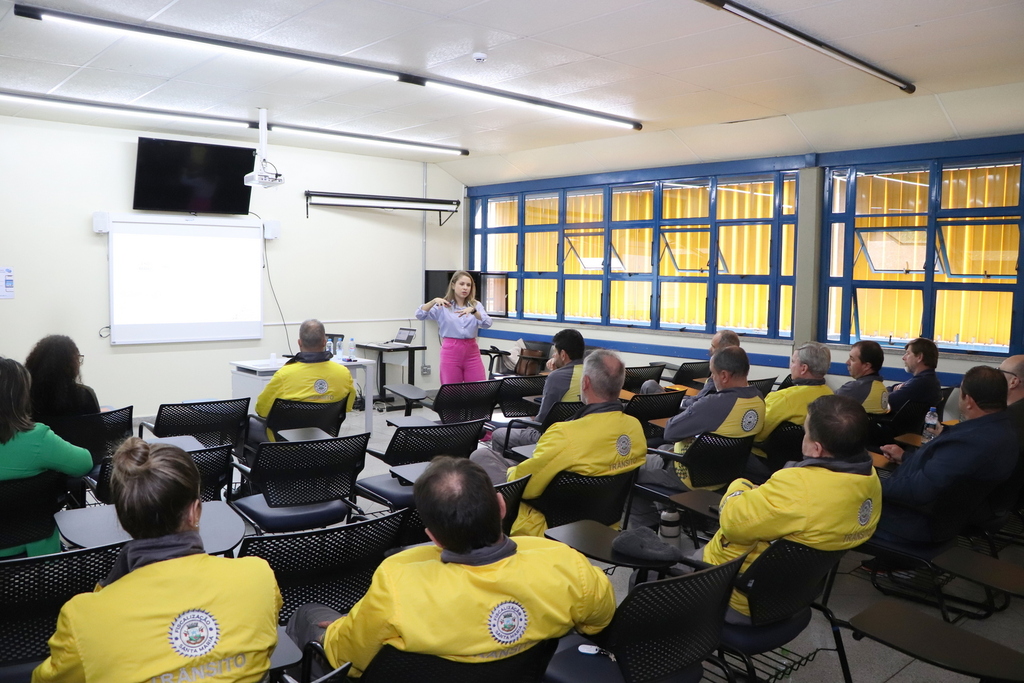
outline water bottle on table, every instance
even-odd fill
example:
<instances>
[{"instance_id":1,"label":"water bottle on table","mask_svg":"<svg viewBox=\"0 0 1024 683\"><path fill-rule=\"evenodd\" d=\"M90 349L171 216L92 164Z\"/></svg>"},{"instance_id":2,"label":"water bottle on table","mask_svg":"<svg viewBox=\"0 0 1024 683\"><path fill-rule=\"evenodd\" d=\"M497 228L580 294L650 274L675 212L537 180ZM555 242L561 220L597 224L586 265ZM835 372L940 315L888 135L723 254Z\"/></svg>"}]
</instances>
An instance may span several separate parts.
<instances>
[{"instance_id":1,"label":"water bottle on table","mask_svg":"<svg viewBox=\"0 0 1024 683\"><path fill-rule=\"evenodd\" d=\"M924 427L922 434L922 444L929 442L935 437L938 431L939 419L936 407L931 407L925 418Z\"/></svg>"}]
</instances>

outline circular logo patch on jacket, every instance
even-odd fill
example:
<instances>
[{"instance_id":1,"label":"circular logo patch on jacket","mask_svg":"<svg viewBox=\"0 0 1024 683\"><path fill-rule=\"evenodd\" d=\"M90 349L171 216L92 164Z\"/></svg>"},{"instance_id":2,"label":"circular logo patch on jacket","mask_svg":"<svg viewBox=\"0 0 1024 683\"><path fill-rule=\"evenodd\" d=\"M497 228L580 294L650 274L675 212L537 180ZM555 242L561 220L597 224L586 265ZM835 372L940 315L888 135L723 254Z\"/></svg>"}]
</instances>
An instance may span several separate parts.
<instances>
[{"instance_id":1,"label":"circular logo patch on jacket","mask_svg":"<svg viewBox=\"0 0 1024 683\"><path fill-rule=\"evenodd\" d=\"M865 500L859 508L858 517L858 521L861 526L865 526L870 521L873 509L873 503L870 498Z\"/></svg>"},{"instance_id":2,"label":"circular logo patch on jacket","mask_svg":"<svg viewBox=\"0 0 1024 683\"><path fill-rule=\"evenodd\" d=\"M741 420L741 428L746 432L752 431L757 425L759 420L757 411L753 409L749 409L744 414Z\"/></svg>"},{"instance_id":3,"label":"circular logo patch on jacket","mask_svg":"<svg viewBox=\"0 0 1024 683\"><path fill-rule=\"evenodd\" d=\"M172 623L169 630L169 638L171 646L175 652L184 657L191 658L199 657L212 651L219 639L219 629L215 617L203 610L189 610L179 615Z\"/></svg>"},{"instance_id":4,"label":"circular logo patch on jacket","mask_svg":"<svg viewBox=\"0 0 1024 683\"><path fill-rule=\"evenodd\" d=\"M313 387L317 394L325 394L328 390L328 382L323 379L319 379L315 381L315 382Z\"/></svg>"},{"instance_id":5,"label":"circular logo patch on jacket","mask_svg":"<svg viewBox=\"0 0 1024 683\"><path fill-rule=\"evenodd\" d=\"M619 437L616 442L616 450L619 455L625 457L632 451L632 443L630 437L624 434Z\"/></svg>"},{"instance_id":6,"label":"circular logo patch on jacket","mask_svg":"<svg viewBox=\"0 0 1024 683\"><path fill-rule=\"evenodd\" d=\"M509 645L521 639L525 633L527 627L528 619L525 609L517 602L510 601L501 603L491 611L488 621L488 628L491 635L497 642L503 645Z\"/></svg>"},{"instance_id":7,"label":"circular logo patch on jacket","mask_svg":"<svg viewBox=\"0 0 1024 683\"><path fill-rule=\"evenodd\" d=\"M880 406L883 411L888 411L889 407L889 393L887 390L883 389L880 396Z\"/></svg>"}]
</instances>

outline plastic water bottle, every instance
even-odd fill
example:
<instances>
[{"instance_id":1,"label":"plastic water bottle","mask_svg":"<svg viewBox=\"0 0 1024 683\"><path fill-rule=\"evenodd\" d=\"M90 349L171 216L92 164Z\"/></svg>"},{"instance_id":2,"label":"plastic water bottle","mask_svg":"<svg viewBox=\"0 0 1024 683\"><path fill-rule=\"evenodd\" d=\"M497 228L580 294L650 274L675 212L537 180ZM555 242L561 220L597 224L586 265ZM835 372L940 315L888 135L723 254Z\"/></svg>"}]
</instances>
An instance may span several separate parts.
<instances>
[{"instance_id":1,"label":"plastic water bottle","mask_svg":"<svg viewBox=\"0 0 1024 683\"><path fill-rule=\"evenodd\" d=\"M330 353L333 357L334 353L334 345L332 341L328 340L326 344L326 352Z\"/></svg>"},{"instance_id":2,"label":"plastic water bottle","mask_svg":"<svg viewBox=\"0 0 1024 683\"><path fill-rule=\"evenodd\" d=\"M350 337L345 341L346 347L344 360L350 361L355 358L355 353L356 349L354 337Z\"/></svg>"},{"instance_id":3,"label":"plastic water bottle","mask_svg":"<svg viewBox=\"0 0 1024 683\"><path fill-rule=\"evenodd\" d=\"M925 418L924 428L922 432L922 443L926 443L932 440L936 435L939 422L939 418L935 407L931 407Z\"/></svg>"}]
</instances>

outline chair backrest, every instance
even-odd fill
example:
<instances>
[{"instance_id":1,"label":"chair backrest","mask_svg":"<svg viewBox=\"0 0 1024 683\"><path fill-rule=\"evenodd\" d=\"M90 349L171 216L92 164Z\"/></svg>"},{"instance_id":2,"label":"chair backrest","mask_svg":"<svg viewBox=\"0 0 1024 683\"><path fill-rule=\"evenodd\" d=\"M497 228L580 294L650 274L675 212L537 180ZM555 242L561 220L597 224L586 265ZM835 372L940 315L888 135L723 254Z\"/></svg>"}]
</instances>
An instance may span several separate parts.
<instances>
[{"instance_id":1,"label":"chair backrest","mask_svg":"<svg viewBox=\"0 0 1024 683\"><path fill-rule=\"evenodd\" d=\"M767 455L767 464L770 470L774 472L784 467L787 462L802 459L802 444L804 436L804 429L802 425L786 421L782 423L770 434L761 447Z\"/></svg>"},{"instance_id":2,"label":"chair backrest","mask_svg":"<svg viewBox=\"0 0 1024 683\"><path fill-rule=\"evenodd\" d=\"M448 683L529 683L540 681L558 643L557 638L540 642L528 649L513 656L480 663L457 662L437 656L408 652L386 645L379 651L367 667L360 679L363 683L422 683L426 681L444 681Z\"/></svg>"},{"instance_id":3,"label":"chair backrest","mask_svg":"<svg viewBox=\"0 0 1024 683\"><path fill-rule=\"evenodd\" d=\"M189 435L194 437L206 446L211 447L228 443L237 444L247 424L247 415L250 398L246 397L237 399L173 404L162 404L159 408L154 424L153 434L158 437Z\"/></svg>"},{"instance_id":4,"label":"chair backrest","mask_svg":"<svg viewBox=\"0 0 1024 683\"><path fill-rule=\"evenodd\" d=\"M748 380L748 385L756 387L763 397L765 397L773 390L777 377L768 378L755 380Z\"/></svg>"},{"instance_id":5,"label":"chair backrest","mask_svg":"<svg viewBox=\"0 0 1024 683\"><path fill-rule=\"evenodd\" d=\"M691 383L696 379L709 377L710 373L710 361L698 361L694 362L681 363L678 369L672 379L672 384L683 384L687 385Z\"/></svg>"},{"instance_id":6,"label":"chair backrest","mask_svg":"<svg viewBox=\"0 0 1024 683\"><path fill-rule=\"evenodd\" d=\"M685 392L679 391L669 391L664 393L646 394L635 394L624 407L625 414L635 417L640 423L648 439L662 434L664 430L656 425L650 424L650 420L674 417L679 411L681 403L685 396Z\"/></svg>"},{"instance_id":7,"label":"chair backrest","mask_svg":"<svg viewBox=\"0 0 1024 683\"><path fill-rule=\"evenodd\" d=\"M318 428L333 436L337 436L340 426L345 420L347 395L339 401L327 403L296 401L278 398L274 402L267 416L267 428L276 434L282 430L313 427Z\"/></svg>"},{"instance_id":8,"label":"chair backrest","mask_svg":"<svg viewBox=\"0 0 1024 683\"><path fill-rule=\"evenodd\" d=\"M756 626L788 619L809 606L823 590L828 574L838 565L846 550L824 551L783 539L775 542L766 549L735 582L735 587L748 598L752 623Z\"/></svg>"},{"instance_id":9,"label":"chair backrest","mask_svg":"<svg viewBox=\"0 0 1024 683\"><path fill-rule=\"evenodd\" d=\"M284 600L278 623L285 624L297 607L310 602L319 602L346 614L370 586L374 571L384 558L387 550L395 546L405 509L361 522L311 531L244 537L237 556L254 556L264 558L273 570Z\"/></svg>"},{"instance_id":10,"label":"chair backrest","mask_svg":"<svg viewBox=\"0 0 1024 683\"><path fill-rule=\"evenodd\" d=\"M528 501L530 505L543 513L548 527L560 526L584 519L591 519L606 525L618 523L630 498L639 468L627 472L602 476L587 476L568 471L562 471L555 476L539 497Z\"/></svg>"},{"instance_id":11,"label":"chair backrest","mask_svg":"<svg viewBox=\"0 0 1024 683\"><path fill-rule=\"evenodd\" d=\"M559 422L570 420L581 410L585 407L584 403L578 401L574 402L558 402L553 404L543 422L540 431L544 432L552 425Z\"/></svg>"},{"instance_id":12,"label":"chair backrest","mask_svg":"<svg viewBox=\"0 0 1024 683\"><path fill-rule=\"evenodd\" d=\"M592 638L603 647L614 653L625 683L643 683L648 681L671 680L671 676L704 659L718 647L722 626L734 580L745 556L724 564L673 578L637 584L618 607L609 627Z\"/></svg>"},{"instance_id":13,"label":"chair backrest","mask_svg":"<svg viewBox=\"0 0 1024 683\"><path fill-rule=\"evenodd\" d=\"M201 483L200 496L202 501L210 501L221 500L221 492L230 484L233 470L231 463L233 446L230 444L188 452L196 464L200 474ZM112 504L113 500L110 488L110 479L112 471L112 457L107 455L101 462L94 493L97 499L103 504Z\"/></svg>"},{"instance_id":14,"label":"chair backrest","mask_svg":"<svg viewBox=\"0 0 1024 683\"><path fill-rule=\"evenodd\" d=\"M133 406L128 406L117 410L77 416L45 417L37 420L49 426L52 431L69 443L89 450L92 456L94 465L100 464L104 457L112 454L122 442L132 434L132 422Z\"/></svg>"},{"instance_id":15,"label":"chair backrest","mask_svg":"<svg viewBox=\"0 0 1024 683\"><path fill-rule=\"evenodd\" d=\"M503 380L495 379L442 385L438 390L433 402L432 408L438 415L443 424L490 418L498 401L499 393Z\"/></svg>"},{"instance_id":16,"label":"chair backrest","mask_svg":"<svg viewBox=\"0 0 1024 683\"><path fill-rule=\"evenodd\" d=\"M18 546L48 538L52 535L56 526L53 515L65 505L68 490L67 475L53 471L47 471L31 477L0 481L0 548Z\"/></svg>"},{"instance_id":17,"label":"chair backrest","mask_svg":"<svg viewBox=\"0 0 1024 683\"><path fill-rule=\"evenodd\" d=\"M392 467L427 461L438 455L449 455L459 457L467 457L476 447L484 422L483 418L473 421L426 426L413 426L397 428L391 439L385 452L379 457Z\"/></svg>"},{"instance_id":18,"label":"chair backrest","mask_svg":"<svg viewBox=\"0 0 1024 683\"><path fill-rule=\"evenodd\" d=\"M319 440L291 442L263 442L258 445L254 458L251 477L270 507L280 507L321 503L352 497L357 476L363 468L369 433Z\"/></svg>"},{"instance_id":19,"label":"chair backrest","mask_svg":"<svg viewBox=\"0 0 1024 683\"><path fill-rule=\"evenodd\" d=\"M892 419L891 424L893 435L897 436L908 433L919 434L923 431L925 417L932 406L925 402L913 401L907 401L897 410Z\"/></svg>"},{"instance_id":20,"label":"chair backrest","mask_svg":"<svg viewBox=\"0 0 1024 683\"><path fill-rule=\"evenodd\" d=\"M703 433L688 447L682 459L688 470L691 483L694 487L725 486L742 475L746 467L754 437L734 438L711 433Z\"/></svg>"},{"instance_id":21,"label":"chair backrest","mask_svg":"<svg viewBox=\"0 0 1024 683\"><path fill-rule=\"evenodd\" d=\"M122 544L112 545L0 562L0 634L0 666L43 660L50 654L48 640L56 630L57 619L61 608L74 595L93 591L97 583L108 575L120 551Z\"/></svg>"},{"instance_id":22,"label":"chair backrest","mask_svg":"<svg viewBox=\"0 0 1024 683\"><path fill-rule=\"evenodd\" d=\"M663 363L659 364L633 367L625 367L624 391L638 392L644 383L649 380L659 381L664 367Z\"/></svg>"},{"instance_id":23,"label":"chair backrest","mask_svg":"<svg viewBox=\"0 0 1024 683\"><path fill-rule=\"evenodd\" d=\"M782 390L790 387L794 385L794 381L793 380L792 375L787 375L782 381L779 385L778 390Z\"/></svg>"},{"instance_id":24,"label":"chair backrest","mask_svg":"<svg viewBox=\"0 0 1024 683\"><path fill-rule=\"evenodd\" d=\"M542 395L547 376L541 375L534 375L532 376L508 376L503 378L499 393L499 405L504 417L509 418L535 416L539 410L540 405L531 400L524 400L528 396Z\"/></svg>"},{"instance_id":25,"label":"chair backrest","mask_svg":"<svg viewBox=\"0 0 1024 683\"><path fill-rule=\"evenodd\" d=\"M923 511L926 515L929 533L933 542L943 542L955 538L968 524L974 516L989 507L988 499L999 486L1014 477L1013 473L1004 480L982 480L960 477L944 490L940 491L936 497Z\"/></svg>"},{"instance_id":26,"label":"chair backrest","mask_svg":"<svg viewBox=\"0 0 1024 683\"><path fill-rule=\"evenodd\" d=\"M520 505L523 493L532 475L528 475L515 480L495 485L495 490L501 494L504 499L506 507L506 512L502 522L503 531L506 535L510 534L513 525L518 515Z\"/></svg>"},{"instance_id":27,"label":"chair backrest","mask_svg":"<svg viewBox=\"0 0 1024 683\"><path fill-rule=\"evenodd\" d=\"M940 387L941 399L938 406L936 406L940 421L944 419L945 406L954 391L958 389L956 386Z\"/></svg>"}]
</instances>

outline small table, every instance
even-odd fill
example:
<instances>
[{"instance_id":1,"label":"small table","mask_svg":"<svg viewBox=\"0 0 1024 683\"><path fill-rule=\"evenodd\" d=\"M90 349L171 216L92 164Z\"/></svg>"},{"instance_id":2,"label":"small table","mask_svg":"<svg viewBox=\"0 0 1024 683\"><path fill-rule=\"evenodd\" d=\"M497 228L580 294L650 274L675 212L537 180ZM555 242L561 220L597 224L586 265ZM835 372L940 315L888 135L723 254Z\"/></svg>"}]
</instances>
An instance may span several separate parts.
<instances>
[{"instance_id":1,"label":"small table","mask_svg":"<svg viewBox=\"0 0 1024 683\"><path fill-rule=\"evenodd\" d=\"M669 560L648 560L621 553L611 547L620 532L610 528L594 520L585 519L565 525L548 529L544 537L564 543L589 558L608 564L658 572L659 577L676 562Z\"/></svg>"},{"instance_id":2,"label":"small table","mask_svg":"<svg viewBox=\"0 0 1024 683\"><path fill-rule=\"evenodd\" d=\"M83 548L88 548L130 541L131 537L119 524L113 504L58 511L54 517L60 533L70 544ZM245 522L223 501L203 502L199 533L207 553L213 555L226 554L240 543L245 531Z\"/></svg>"},{"instance_id":3,"label":"small table","mask_svg":"<svg viewBox=\"0 0 1024 683\"><path fill-rule=\"evenodd\" d=\"M390 473L404 485L413 485L416 481L426 470L430 466L430 461L397 466L390 468Z\"/></svg>"},{"instance_id":4,"label":"small table","mask_svg":"<svg viewBox=\"0 0 1024 683\"><path fill-rule=\"evenodd\" d=\"M194 436L188 435L180 435L182 436L160 437L151 437L144 439L147 443L152 444L164 443L176 446L187 452L193 452L206 449L207 447L197 440Z\"/></svg>"},{"instance_id":5,"label":"small table","mask_svg":"<svg viewBox=\"0 0 1024 683\"><path fill-rule=\"evenodd\" d=\"M356 343L357 348L364 349L376 352L377 384L377 394L373 400L388 402L390 397L386 395L384 386L385 380L384 355L391 352L408 352L407 378L410 385L415 385L415 351L426 351L427 346L417 345L374 343L366 344Z\"/></svg>"},{"instance_id":6,"label":"small table","mask_svg":"<svg viewBox=\"0 0 1024 683\"><path fill-rule=\"evenodd\" d=\"M278 626L277 630L278 636L278 643L270 657L270 667L269 669L271 674L278 674L291 667L298 665L302 659L303 653L287 633L285 626ZM271 680L277 680L272 677Z\"/></svg>"}]
</instances>

